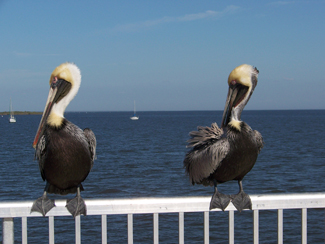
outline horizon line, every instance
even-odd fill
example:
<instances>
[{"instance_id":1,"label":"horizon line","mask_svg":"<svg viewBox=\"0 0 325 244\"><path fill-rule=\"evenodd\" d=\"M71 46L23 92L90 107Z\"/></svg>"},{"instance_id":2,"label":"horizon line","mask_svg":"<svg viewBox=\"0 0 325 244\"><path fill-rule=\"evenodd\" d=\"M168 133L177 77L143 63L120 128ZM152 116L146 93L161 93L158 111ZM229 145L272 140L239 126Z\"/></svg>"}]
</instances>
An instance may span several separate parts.
<instances>
[{"instance_id":1,"label":"horizon line","mask_svg":"<svg viewBox=\"0 0 325 244\"><path fill-rule=\"evenodd\" d=\"M200 110L194 109L196 110L149 110L137 111L137 113L142 112L195 112L214 111L218 112L220 111L222 112L224 110L212 110L206 109ZM312 108L314 109L247 109L243 111L300 111L315 110L313 111L320 110L325 110L325 109L318 109ZM132 112L133 114L133 110L109 111L109 110L106 111L100 110L96 111L65 111L65 113L87 113L106 112ZM44 112L42 111L22 111L16 110L18 111L13 111L13 113L34 113L41 114ZM11 112L7 111L1 111L0 114L8 114Z\"/></svg>"}]
</instances>

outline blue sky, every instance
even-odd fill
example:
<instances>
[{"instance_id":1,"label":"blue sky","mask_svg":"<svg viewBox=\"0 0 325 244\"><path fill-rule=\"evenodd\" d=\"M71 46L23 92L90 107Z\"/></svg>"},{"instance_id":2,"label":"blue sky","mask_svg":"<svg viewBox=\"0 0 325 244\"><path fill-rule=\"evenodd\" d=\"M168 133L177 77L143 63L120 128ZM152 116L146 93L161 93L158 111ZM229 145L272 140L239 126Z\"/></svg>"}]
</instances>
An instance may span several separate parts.
<instances>
[{"instance_id":1,"label":"blue sky","mask_svg":"<svg viewBox=\"0 0 325 244\"><path fill-rule=\"evenodd\" d=\"M27 111L43 111L49 90L49 76L56 66L66 61L75 62L82 72L82 83L78 94L68 107L66 111L131 111L135 99L138 111L183 110L223 110L228 89L227 78L232 69L241 64L246 63L256 66L260 72L258 85L246 109L325 109L325 1L196 1L129 1L125 0L115 1L94 0L90 1L50 1L0 0L0 111L8 111L10 97L12 97L14 110Z\"/></svg>"}]
</instances>

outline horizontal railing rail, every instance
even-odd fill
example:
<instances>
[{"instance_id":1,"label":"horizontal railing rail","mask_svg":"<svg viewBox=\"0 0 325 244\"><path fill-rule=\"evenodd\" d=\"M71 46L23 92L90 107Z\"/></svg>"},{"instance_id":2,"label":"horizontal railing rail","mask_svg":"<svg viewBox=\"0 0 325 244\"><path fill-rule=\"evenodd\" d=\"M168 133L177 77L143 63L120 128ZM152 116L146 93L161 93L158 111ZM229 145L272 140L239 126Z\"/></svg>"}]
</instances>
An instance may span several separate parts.
<instances>
[{"instance_id":1,"label":"horizontal railing rail","mask_svg":"<svg viewBox=\"0 0 325 244\"><path fill-rule=\"evenodd\" d=\"M150 198L114 199L85 199L87 207L87 216L96 215L101 216L102 222L102 243L107 243L107 215L117 215L124 214L128 216L127 220L128 224L128 243L133 243L133 214L153 214L153 243L159 243L159 214L168 213L179 213L179 243L184 243L184 213L189 212L204 212L204 243L209 243L209 207L211 196L205 197L195 197L172 197ZM307 243L307 209L312 208L325 208L325 193L302 193L298 194L279 194L257 195L250 195L252 202L254 230L254 243L259 243L259 210L278 210L278 243L283 243L283 209L301 209L302 215L301 231L302 243ZM33 202L31 201L15 201L11 202L0 202L0 216L3 220L3 243L14 243L13 222L13 218L22 218L22 243L27 243L27 218L34 217L42 217L40 213L30 212ZM56 200L56 207L47 213L49 221L49 243L54 243L54 217L61 216L71 216L65 206L67 201L63 200ZM234 214L235 208L231 203L225 211L229 211L229 243L234 243ZM81 243L81 237L80 216L75 218L75 235L76 243ZM215 212L221 210L211 210Z\"/></svg>"}]
</instances>

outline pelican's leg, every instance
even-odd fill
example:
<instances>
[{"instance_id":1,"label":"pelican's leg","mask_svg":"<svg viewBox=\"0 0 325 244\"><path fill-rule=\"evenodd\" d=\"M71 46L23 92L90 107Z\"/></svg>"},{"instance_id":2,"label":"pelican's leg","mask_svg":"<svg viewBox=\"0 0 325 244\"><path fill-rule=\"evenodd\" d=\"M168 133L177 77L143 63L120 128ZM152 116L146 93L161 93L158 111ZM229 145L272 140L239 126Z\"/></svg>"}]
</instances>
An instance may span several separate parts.
<instances>
[{"instance_id":1,"label":"pelican's leg","mask_svg":"<svg viewBox=\"0 0 325 244\"><path fill-rule=\"evenodd\" d=\"M73 217L75 217L82 214L85 216L86 216L87 211L85 203L80 194L80 186L78 186L77 190L77 194L75 198L71 199L68 199L67 202L66 207L70 213L71 213Z\"/></svg>"},{"instance_id":2,"label":"pelican's leg","mask_svg":"<svg viewBox=\"0 0 325 244\"><path fill-rule=\"evenodd\" d=\"M41 197L34 201L33 206L32 204L31 212L38 212L45 216L47 212L49 212L54 206L55 208L55 201L47 197L47 192L49 185L49 183L46 183L46 185L42 197Z\"/></svg>"},{"instance_id":3,"label":"pelican's leg","mask_svg":"<svg viewBox=\"0 0 325 244\"><path fill-rule=\"evenodd\" d=\"M210 210L215 208L219 208L223 210L224 211L226 209L229 204L230 200L230 196L219 192L217 189L217 183L218 182L214 181L214 187L215 191L212 197L210 204Z\"/></svg>"},{"instance_id":4,"label":"pelican's leg","mask_svg":"<svg viewBox=\"0 0 325 244\"><path fill-rule=\"evenodd\" d=\"M243 190L242 182L240 179L238 182L239 187L239 191L238 194L234 195L231 196L233 205L235 206L237 210L241 212L244 209L248 209L252 210L252 203L250 198L248 194L246 194Z\"/></svg>"}]
</instances>

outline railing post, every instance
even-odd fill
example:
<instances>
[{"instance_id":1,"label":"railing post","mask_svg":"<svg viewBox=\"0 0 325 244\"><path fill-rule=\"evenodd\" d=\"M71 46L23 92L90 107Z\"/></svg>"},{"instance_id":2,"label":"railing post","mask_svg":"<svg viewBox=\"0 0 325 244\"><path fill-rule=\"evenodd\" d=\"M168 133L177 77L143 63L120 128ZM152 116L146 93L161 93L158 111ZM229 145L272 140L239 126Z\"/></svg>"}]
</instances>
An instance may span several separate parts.
<instances>
[{"instance_id":1,"label":"railing post","mask_svg":"<svg viewBox=\"0 0 325 244\"><path fill-rule=\"evenodd\" d=\"M27 217L22 217L22 244L27 244Z\"/></svg>"},{"instance_id":2,"label":"railing post","mask_svg":"<svg viewBox=\"0 0 325 244\"><path fill-rule=\"evenodd\" d=\"M81 220L80 215L79 215L75 217L75 243L77 244L81 244Z\"/></svg>"},{"instance_id":3,"label":"railing post","mask_svg":"<svg viewBox=\"0 0 325 244\"><path fill-rule=\"evenodd\" d=\"M302 229L301 236L301 243L303 244L307 244L307 209L305 208L302 209L301 224Z\"/></svg>"},{"instance_id":4,"label":"railing post","mask_svg":"<svg viewBox=\"0 0 325 244\"><path fill-rule=\"evenodd\" d=\"M283 209L278 209L278 244L283 244Z\"/></svg>"},{"instance_id":5,"label":"railing post","mask_svg":"<svg viewBox=\"0 0 325 244\"><path fill-rule=\"evenodd\" d=\"M254 244L258 244L259 242L259 210L253 210L253 222L254 228L253 232L254 238Z\"/></svg>"},{"instance_id":6,"label":"railing post","mask_svg":"<svg viewBox=\"0 0 325 244\"><path fill-rule=\"evenodd\" d=\"M209 244L209 211L205 211L204 214L204 244Z\"/></svg>"},{"instance_id":7,"label":"railing post","mask_svg":"<svg viewBox=\"0 0 325 244\"><path fill-rule=\"evenodd\" d=\"M107 215L103 214L105 215L101 215L102 235L102 244L107 244Z\"/></svg>"},{"instance_id":8,"label":"railing post","mask_svg":"<svg viewBox=\"0 0 325 244\"><path fill-rule=\"evenodd\" d=\"M128 232L128 244L133 244L133 214L128 214L127 220Z\"/></svg>"},{"instance_id":9,"label":"railing post","mask_svg":"<svg viewBox=\"0 0 325 244\"><path fill-rule=\"evenodd\" d=\"M229 244L234 244L234 212L235 211L231 210L229 212Z\"/></svg>"},{"instance_id":10,"label":"railing post","mask_svg":"<svg viewBox=\"0 0 325 244\"><path fill-rule=\"evenodd\" d=\"M54 216L49 216L48 220L49 222L49 244L55 244L54 231Z\"/></svg>"},{"instance_id":11,"label":"railing post","mask_svg":"<svg viewBox=\"0 0 325 244\"><path fill-rule=\"evenodd\" d=\"M158 213L154 213L153 216L153 231L154 235L153 238L153 242L154 244L158 244L159 242L159 217Z\"/></svg>"},{"instance_id":12,"label":"railing post","mask_svg":"<svg viewBox=\"0 0 325 244\"><path fill-rule=\"evenodd\" d=\"M2 231L3 239L3 244L13 244L14 242L14 225L13 218L4 218L3 221L3 233Z\"/></svg>"},{"instance_id":13,"label":"railing post","mask_svg":"<svg viewBox=\"0 0 325 244\"><path fill-rule=\"evenodd\" d=\"M179 244L184 244L184 212L179 212Z\"/></svg>"}]
</instances>

